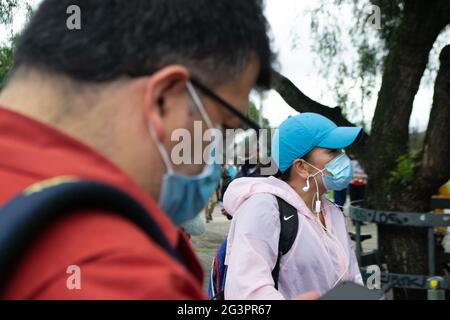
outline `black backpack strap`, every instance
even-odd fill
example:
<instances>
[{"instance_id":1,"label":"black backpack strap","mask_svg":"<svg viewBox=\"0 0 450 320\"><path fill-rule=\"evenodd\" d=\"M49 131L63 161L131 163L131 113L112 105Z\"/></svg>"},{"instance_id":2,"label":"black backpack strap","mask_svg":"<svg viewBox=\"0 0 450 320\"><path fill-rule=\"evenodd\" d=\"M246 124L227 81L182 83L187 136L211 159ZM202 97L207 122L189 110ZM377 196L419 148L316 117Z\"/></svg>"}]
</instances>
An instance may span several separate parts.
<instances>
[{"instance_id":1,"label":"black backpack strap","mask_svg":"<svg viewBox=\"0 0 450 320\"><path fill-rule=\"evenodd\" d=\"M275 288L278 289L278 283L280 267L280 261L282 256L288 252L291 248L296 238L298 231L298 226L299 222L298 217L297 210L283 199L277 196L277 200L279 208L280 216L279 214L281 227L279 242L279 250L277 259L275 267L272 272L272 276L275 284Z\"/></svg>"},{"instance_id":2,"label":"black backpack strap","mask_svg":"<svg viewBox=\"0 0 450 320\"><path fill-rule=\"evenodd\" d=\"M15 265L29 246L47 226L59 219L67 216L75 211L86 210L99 210L113 212L126 218L138 226L156 243L166 252L176 260L182 263L181 259L175 250L170 244L155 221L143 206L126 193L112 186L97 182L72 179L63 181L53 185L47 182L32 186L23 193L13 199L0 209L0 293L4 290L8 279L14 269Z\"/></svg>"}]
</instances>

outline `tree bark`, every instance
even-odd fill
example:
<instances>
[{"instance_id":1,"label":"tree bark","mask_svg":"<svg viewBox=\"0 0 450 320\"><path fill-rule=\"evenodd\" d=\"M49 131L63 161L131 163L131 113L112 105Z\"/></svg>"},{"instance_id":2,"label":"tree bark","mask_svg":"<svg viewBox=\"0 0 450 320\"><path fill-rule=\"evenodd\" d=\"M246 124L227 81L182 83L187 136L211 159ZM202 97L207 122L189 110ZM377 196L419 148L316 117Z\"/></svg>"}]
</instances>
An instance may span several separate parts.
<instances>
[{"instance_id":1,"label":"tree bark","mask_svg":"<svg viewBox=\"0 0 450 320\"><path fill-rule=\"evenodd\" d=\"M429 124L425 140L420 169L418 173L419 178L427 185L431 186L432 190L427 189L432 192L438 188L450 178L450 167L449 163L450 155L450 45L446 45L440 55L440 68L436 80L434 90L433 104L430 116Z\"/></svg>"},{"instance_id":2,"label":"tree bark","mask_svg":"<svg viewBox=\"0 0 450 320\"><path fill-rule=\"evenodd\" d=\"M450 46L446 46L442 51L440 57L441 64L435 83L433 103L423 151L414 176L413 182L402 190L397 198L398 202L397 207L400 211L413 212L425 212L429 210L430 199L437 189L450 178L450 167L448 163L450 156ZM390 271L398 273L427 274L427 243L426 228L411 228L392 226L380 226L380 247L388 263ZM419 291L406 290L396 290L396 298L424 298L424 293ZM436 250L438 258L441 253L437 245ZM439 274L439 264L437 270Z\"/></svg>"},{"instance_id":3,"label":"tree bark","mask_svg":"<svg viewBox=\"0 0 450 320\"><path fill-rule=\"evenodd\" d=\"M406 193L400 191L406 186L396 185L390 182L390 173L396 169L398 157L408 154L409 124L414 98L418 90L420 82L428 61L429 53L437 37L442 30L450 21L450 12L447 0L422 1L418 0L406 0L403 18L396 35L385 62L381 88L379 92L376 109L372 124L371 137L369 141L367 168L369 179L366 202L370 208L406 211L420 211L423 207L415 207L413 203L405 207L400 197ZM426 230L422 228L411 228L395 226L379 225L379 249L386 262L390 272L401 273L427 274ZM425 299L425 293L420 290L399 290L394 290L394 294L397 299ZM428 194L436 191L432 186L423 185Z\"/></svg>"},{"instance_id":4,"label":"tree bark","mask_svg":"<svg viewBox=\"0 0 450 320\"><path fill-rule=\"evenodd\" d=\"M433 102L423 148L413 181L400 196L399 203L400 208L404 210L410 210L429 211L430 199L435 193L437 189L450 179L450 167L449 163L450 157L450 45L446 45L441 52L440 57L440 66L435 83Z\"/></svg>"},{"instance_id":5,"label":"tree bark","mask_svg":"<svg viewBox=\"0 0 450 320\"><path fill-rule=\"evenodd\" d=\"M367 154L367 171L369 175L368 195L367 202L370 207L380 209L398 210L396 199L392 197L392 188L398 187L389 184L390 172L396 169L398 157L408 154L409 124L414 98L418 90L420 82L427 64L430 51L437 37L442 30L450 21L450 6L447 0L433 1L409 0L405 2L404 17L399 27L393 47L389 48L389 53L385 61L382 83L379 93L375 112L372 124L371 137L368 142L369 148Z\"/></svg>"}]
</instances>

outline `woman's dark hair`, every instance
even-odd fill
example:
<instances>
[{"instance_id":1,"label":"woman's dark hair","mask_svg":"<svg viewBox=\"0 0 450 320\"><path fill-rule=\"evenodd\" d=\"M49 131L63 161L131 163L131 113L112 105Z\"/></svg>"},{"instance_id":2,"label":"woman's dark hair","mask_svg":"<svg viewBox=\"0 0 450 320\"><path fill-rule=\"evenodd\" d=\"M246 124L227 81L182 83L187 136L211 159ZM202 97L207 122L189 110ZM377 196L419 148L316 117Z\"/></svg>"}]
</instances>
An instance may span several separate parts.
<instances>
[{"instance_id":1,"label":"woman's dark hair","mask_svg":"<svg viewBox=\"0 0 450 320\"><path fill-rule=\"evenodd\" d=\"M291 174L292 168L292 164L285 172L281 172L279 169L278 172L273 176L281 180L286 182L289 181ZM298 158L306 161L309 161L310 155L310 153L307 153L307 154L300 158Z\"/></svg>"}]
</instances>

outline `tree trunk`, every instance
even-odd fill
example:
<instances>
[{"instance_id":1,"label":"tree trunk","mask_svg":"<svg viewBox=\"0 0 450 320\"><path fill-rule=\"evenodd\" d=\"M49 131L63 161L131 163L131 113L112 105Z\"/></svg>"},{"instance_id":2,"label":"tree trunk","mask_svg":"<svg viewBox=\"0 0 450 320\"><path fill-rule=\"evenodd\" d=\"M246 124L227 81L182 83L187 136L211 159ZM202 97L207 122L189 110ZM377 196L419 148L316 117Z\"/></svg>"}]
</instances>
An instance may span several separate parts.
<instances>
[{"instance_id":1,"label":"tree trunk","mask_svg":"<svg viewBox=\"0 0 450 320\"><path fill-rule=\"evenodd\" d=\"M441 163L448 160L448 153L439 142L449 145L448 132L438 121L445 119L447 105L441 100L449 97L445 93L445 87L448 83L448 73L445 62L441 67L436 84L436 94L427 134L426 143L421 162L415 165L413 180L409 185L400 185L390 180L390 173L396 169L399 156L408 154L409 122L415 96L428 60L429 53L435 40L445 25L438 17L443 9L437 1L432 2L406 1L405 16L399 28L395 47L390 49L386 62L375 114L373 121L368 153L368 166L369 182L366 201L370 208L385 209L409 212L428 212L431 195L448 179L448 164ZM427 237L425 228L404 227L388 225L380 225L378 229L379 233L379 248L390 272L428 275L427 256ZM394 289L395 299L426 299L424 290L412 290Z\"/></svg>"},{"instance_id":2,"label":"tree trunk","mask_svg":"<svg viewBox=\"0 0 450 320\"><path fill-rule=\"evenodd\" d=\"M450 154L450 46L446 46L442 51L440 57L441 64L435 83L433 104L423 150L412 183L399 193L398 202L398 208L402 211L420 211L424 212L429 210L430 199L437 189L450 178L450 168L449 164ZM428 274L427 266L426 231L423 227L419 229L381 226L381 245L384 251L384 256L388 259L390 271L418 274ZM397 291L397 297L404 298L424 298L420 291ZM441 253L440 246L436 246L437 262ZM436 272L441 273L438 262Z\"/></svg>"},{"instance_id":3,"label":"tree trunk","mask_svg":"<svg viewBox=\"0 0 450 320\"><path fill-rule=\"evenodd\" d=\"M443 19L439 19L443 5L448 1L416 1L405 1L404 17L396 34L395 45L391 48L385 62L381 88L379 92L375 113L372 123L371 138L368 142L369 146L367 162L367 170L370 179L367 192L367 204L373 208L394 210L399 209L396 205L396 199L391 196L398 186L391 186L389 182L390 172L396 169L398 157L408 154L409 124L414 98L418 90L420 82L427 64L430 51L438 35L448 22L450 18L444 24Z\"/></svg>"},{"instance_id":4,"label":"tree trunk","mask_svg":"<svg viewBox=\"0 0 450 320\"><path fill-rule=\"evenodd\" d=\"M399 201L400 208L404 210L408 210L429 211L430 197L435 194L437 189L450 179L450 167L449 163L450 157L450 45L448 45L441 51L440 58L440 66L435 83L434 90L433 104L431 110L428 128L425 138L423 150L420 156L420 161L417 166L413 183L406 187L404 192L402 192Z\"/></svg>"}]
</instances>

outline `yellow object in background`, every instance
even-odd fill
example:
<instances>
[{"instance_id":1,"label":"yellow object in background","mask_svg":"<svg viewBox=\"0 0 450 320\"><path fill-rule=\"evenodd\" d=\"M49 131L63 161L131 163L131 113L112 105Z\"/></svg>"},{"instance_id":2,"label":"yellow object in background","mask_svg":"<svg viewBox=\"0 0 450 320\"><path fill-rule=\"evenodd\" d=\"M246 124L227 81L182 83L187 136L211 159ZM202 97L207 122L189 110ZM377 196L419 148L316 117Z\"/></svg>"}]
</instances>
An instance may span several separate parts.
<instances>
[{"instance_id":1,"label":"yellow object in background","mask_svg":"<svg viewBox=\"0 0 450 320\"><path fill-rule=\"evenodd\" d=\"M450 198L450 179L447 183L440 187L437 195L433 196L433 198ZM445 235L449 232L448 231L447 227L435 227L433 231L437 234ZM435 213L445 213L444 209L436 209L432 211Z\"/></svg>"},{"instance_id":2,"label":"yellow object in background","mask_svg":"<svg viewBox=\"0 0 450 320\"><path fill-rule=\"evenodd\" d=\"M439 188L438 197L450 198L450 179L448 182Z\"/></svg>"}]
</instances>

